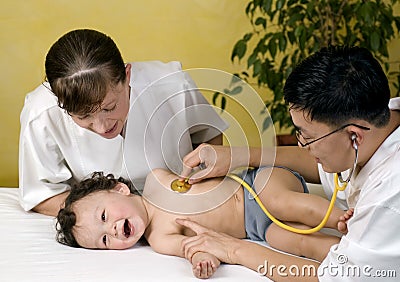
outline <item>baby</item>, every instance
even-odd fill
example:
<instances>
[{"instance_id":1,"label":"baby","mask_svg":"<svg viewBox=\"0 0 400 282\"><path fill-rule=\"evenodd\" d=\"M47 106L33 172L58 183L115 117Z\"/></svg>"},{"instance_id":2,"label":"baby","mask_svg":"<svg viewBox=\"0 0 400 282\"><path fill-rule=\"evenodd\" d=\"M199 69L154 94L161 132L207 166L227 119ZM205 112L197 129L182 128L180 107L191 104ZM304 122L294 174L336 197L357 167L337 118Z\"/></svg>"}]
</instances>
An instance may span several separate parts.
<instances>
[{"instance_id":1,"label":"baby","mask_svg":"<svg viewBox=\"0 0 400 282\"><path fill-rule=\"evenodd\" d=\"M240 184L228 178L213 178L193 185L187 194L171 193L170 184L178 176L164 169L155 169L148 175L142 196L131 193L130 183L121 178L117 180L111 175L104 176L101 172L94 173L91 178L84 180L72 188L63 208L59 212L57 218L57 241L70 246L97 249L125 249L134 246L143 235L153 250L162 254L185 257L181 245L182 240L189 236L194 236L193 231L179 224L177 218L188 218L216 231L225 233L238 238L267 241L270 245L295 254L319 260L323 259L331 246L339 241L338 237L319 234L305 235L291 234L290 250L286 248L285 235L289 232L275 226L270 229L271 221L265 215L248 191L242 188ZM285 222L297 222L307 226L316 226L321 221L328 206L328 201L315 195L307 194L307 188L302 177L296 173L281 167L264 167L244 172L241 176L257 193L261 201L274 216ZM203 195L214 189L227 197L213 208L205 209L200 212L185 213L169 210L160 206L160 202L154 201L151 195L166 192L174 196L168 198L168 202L180 201L183 197ZM197 252L190 259L194 275L199 278L209 278L221 263L216 257L208 253ZM334 208L326 227L336 228L343 211Z\"/></svg>"}]
</instances>

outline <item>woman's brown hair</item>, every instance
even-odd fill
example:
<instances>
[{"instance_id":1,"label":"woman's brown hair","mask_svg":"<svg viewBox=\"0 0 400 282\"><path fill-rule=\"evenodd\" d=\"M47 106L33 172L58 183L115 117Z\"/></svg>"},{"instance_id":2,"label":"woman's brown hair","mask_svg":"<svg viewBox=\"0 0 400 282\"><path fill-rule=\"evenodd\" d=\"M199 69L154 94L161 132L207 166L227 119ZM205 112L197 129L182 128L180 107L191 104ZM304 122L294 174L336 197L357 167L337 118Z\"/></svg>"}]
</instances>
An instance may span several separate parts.
<instances>
[{"instance_id":1,"label":"woman's brown hair","mask_svg":"<svg viewBox=\"0 0 400 282\"><path fill-rule=\"evenodd\" d=\"M58 103L60 107L71 113L78 115L84 115L95 112L99 108L105 97L108 90L121 82L125 82L126 78L125 65L119 50L113 40L108 36L98 31L86 29L81 29L68 32L55 42L47 53L45 64L46 76L52 91L58 98Z\"/></svg>"}]
</instances>

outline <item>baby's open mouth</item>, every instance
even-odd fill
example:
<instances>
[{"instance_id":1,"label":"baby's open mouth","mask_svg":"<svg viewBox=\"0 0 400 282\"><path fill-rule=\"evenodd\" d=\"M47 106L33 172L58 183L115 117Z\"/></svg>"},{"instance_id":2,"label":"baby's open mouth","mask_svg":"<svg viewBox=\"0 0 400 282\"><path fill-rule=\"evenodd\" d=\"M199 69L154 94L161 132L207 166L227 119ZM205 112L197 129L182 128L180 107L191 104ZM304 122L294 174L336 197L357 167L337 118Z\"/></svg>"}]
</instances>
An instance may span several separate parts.
<instances>
[{"instance_id":1,"label":"baby's open mouth","mask_svg":"<svg viewBox=\"0 0 400 282\"><path fill-rule=\"evenodd\" d=\"M131 225L128 220L127 218L124 223L124 235L126 238L130 238L129 237L131 234Z\"/></svg>"}]
</instances>

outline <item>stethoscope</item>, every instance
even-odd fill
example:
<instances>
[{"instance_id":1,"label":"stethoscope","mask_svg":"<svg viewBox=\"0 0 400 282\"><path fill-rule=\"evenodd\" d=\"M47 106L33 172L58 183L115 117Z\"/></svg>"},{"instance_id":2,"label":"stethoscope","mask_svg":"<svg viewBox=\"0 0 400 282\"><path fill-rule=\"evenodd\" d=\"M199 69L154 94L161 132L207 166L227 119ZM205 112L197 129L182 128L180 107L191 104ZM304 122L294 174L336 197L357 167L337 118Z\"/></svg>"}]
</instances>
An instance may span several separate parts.
<instances>
[{"instance_id":1,"label":"stethoscope","mask_svg":"<svg viewBox=\"0 0 400 282\"><path fill-rule=\"evenodd\" d=\"M357 134L353 134L351 138L355 152L355 157L353 166L347 178L344 181L340 172L334 175L334 180L335 188L329 205L326 213L324 217L320 223L316 227L309 229L301 229L293 227L281 222L272 215L265 207L253 189L242 179L236 175L232 174L227 174L228 177L236 181L246 188L258 204L263 211L275 224L284 229L295 233L304 234L309 234L314 233L320 230L324 227L330 216L334 206L337 196L337 192L345 190L350 180L353 175L357 165L358 159L358 146L356 142ZM193 172L183 180L177 179L171 182L171 189L176 192L181 193L185 193L190 190L191 186L188 182L190 176L197 172Z\"/></svg>"}]
</instances>

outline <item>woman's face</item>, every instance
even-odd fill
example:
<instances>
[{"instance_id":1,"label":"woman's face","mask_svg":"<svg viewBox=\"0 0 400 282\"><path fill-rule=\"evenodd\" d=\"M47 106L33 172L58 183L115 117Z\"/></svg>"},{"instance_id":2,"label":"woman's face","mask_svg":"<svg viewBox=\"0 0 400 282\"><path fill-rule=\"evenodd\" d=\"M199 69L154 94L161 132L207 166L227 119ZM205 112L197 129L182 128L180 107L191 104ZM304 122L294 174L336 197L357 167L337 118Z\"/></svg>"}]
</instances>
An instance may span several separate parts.
<instances>
[{"instance_id":1,"label":"woman's face","mask_svg":"<svg viewBox=\"0 0 400 282\"><path fill-rule=\"evenodd\" d=\"M128 64L126 68L127 75L124 83L119 83L115 86L109 89L100 107L96 112L85 115L78 115L70 114L74 122L81 127L89 130L100 135L105 138L110 139L114 138L121 133L127 118L129 110L129 104L130 88L129 84L130 80L130 65Z\"/></svg>"},{"instance_id":2,"label":"woman's face","mask_svg":"<svg viewBox=\"0 0 400 282\"><path fill-rule=\"evenodd\" d=\"M114 190L97 191L79 200L73 204L73 210L76 215L76 223L73 229L74 236L79 245L85 248L96 249L126 249L135 245L144 233L146 227L147 215L144 205L140 205L132 201L132 196L123 194L122 192Z\"/></svg>"},{"instance_id":3,"label":"woman's face","mask_svg":"<svg viewBox=\"0 0 400 282\"><path fill-rule=\"evenodd\" d=\"M311 144L305 147L314 158L315 156L316 162L321 164L324 171L332 173L342 172L352 167L354 160L354 151L349 133L344 129L343 129ZM332 128L323 123L315 121L311 121L303 111L293 110L290 111L294 125L300 133L302 143L306 143L312 141L333 131L338 128Z\"/></svg>"}]
</instances>

